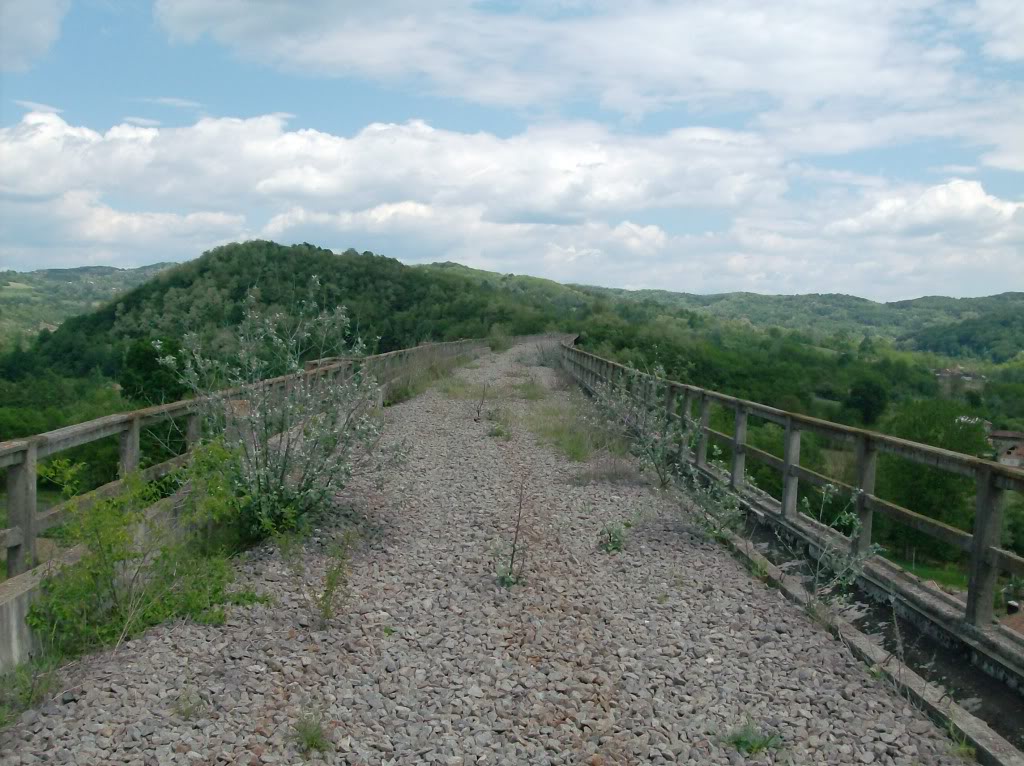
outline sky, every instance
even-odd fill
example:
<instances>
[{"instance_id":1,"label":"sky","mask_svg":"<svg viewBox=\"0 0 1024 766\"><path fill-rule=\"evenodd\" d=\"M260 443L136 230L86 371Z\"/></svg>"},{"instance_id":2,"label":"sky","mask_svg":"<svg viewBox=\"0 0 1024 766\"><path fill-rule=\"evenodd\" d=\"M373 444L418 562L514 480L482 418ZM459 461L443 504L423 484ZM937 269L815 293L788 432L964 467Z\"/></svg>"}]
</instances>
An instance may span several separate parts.
<instances>
[{"instance_id":1,"label":"sky","mask_svg":"<svg viewBox=\"0 0 1024 766\"><path fill-rule=\"evenodd\" d=\"M883 301L930 295L977 296L1024 288L1024 1L826 0L676 2L669 0L380 0L370 3L347 0L0 0L0 267L20 270L99 264L125 267L193 258L221 243L257 238L374 251L409 263L455 261L479 268L608 286L693 292L848 293Z\"/></svg>"}]
</instances>

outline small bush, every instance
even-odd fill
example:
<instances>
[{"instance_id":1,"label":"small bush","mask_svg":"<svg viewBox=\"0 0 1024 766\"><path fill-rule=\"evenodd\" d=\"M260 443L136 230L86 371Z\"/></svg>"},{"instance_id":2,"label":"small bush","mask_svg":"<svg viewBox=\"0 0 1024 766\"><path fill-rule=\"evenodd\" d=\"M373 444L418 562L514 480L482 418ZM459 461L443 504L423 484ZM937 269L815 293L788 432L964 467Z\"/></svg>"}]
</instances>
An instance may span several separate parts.
<instances>
[{"instance_id":1,"label":"small bush","mask_svg":"<svg viewBox=\"0 0 1024 766\"><path fill-rule=\"evenodd\" d=\"M599 533L598 548L606 553L616 553L622 551L625 546L625 531L622 525L618 524L610 524L603 527Z\"/></svg>"}]
</instances>

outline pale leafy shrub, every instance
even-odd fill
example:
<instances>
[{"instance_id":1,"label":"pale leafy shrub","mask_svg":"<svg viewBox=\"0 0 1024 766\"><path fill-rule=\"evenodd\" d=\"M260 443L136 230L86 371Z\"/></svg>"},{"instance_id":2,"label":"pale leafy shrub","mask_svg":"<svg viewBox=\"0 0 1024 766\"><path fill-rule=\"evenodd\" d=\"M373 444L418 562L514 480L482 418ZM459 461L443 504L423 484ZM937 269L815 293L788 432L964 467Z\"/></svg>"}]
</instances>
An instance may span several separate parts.
<instances>
[{"instance_id":1,"label":"pale leafy shrub","mask_svg":"<svg viewBox=\"0 0 1024 766\"><path fill-rule=\"evenodd\" d=\"M241 528L246 538L260 539L276 532L299 529L311 515L328 510L335 493L358 471L378 470L395 454L384 455L376 449L381 437L382 421L375 409L379 389L373 377L361 369L362 343L349 340L350 322L344 308L322 309L314 298L319 284L314 277L309 298L298 306L294 315L266 312L258 303L255 293L250 293L237 334L237 349L229 358L207 355L197 334L185 335L180 355L162 358L162 363L173 368L199 401L205 433L220 436L224 450L235 458L224 466L233 479ZM303 371L307 360L340 357L350 360L335 366Z\"/></svg>"}]
</instances>

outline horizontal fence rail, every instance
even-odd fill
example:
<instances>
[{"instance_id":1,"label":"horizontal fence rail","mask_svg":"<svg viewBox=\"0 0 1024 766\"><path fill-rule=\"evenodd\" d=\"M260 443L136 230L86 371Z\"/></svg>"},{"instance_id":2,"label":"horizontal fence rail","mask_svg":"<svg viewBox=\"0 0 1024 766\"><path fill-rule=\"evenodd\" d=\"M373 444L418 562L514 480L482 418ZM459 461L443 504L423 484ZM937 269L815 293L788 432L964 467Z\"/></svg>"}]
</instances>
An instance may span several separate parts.
<instances>
[{"instance_id":1,"label":"horizontal fence rail","mask_svg":"<svg viewBox=\"0 0 1024 766\"><path fill-rule=\"evenodd\" d=\"M819 487L830 485L850 495L860 522L857 535L845 540L855 554L870 551L873 516L877 513L969 554L969 580L964 617L967 623L982 630L992 625L996 587L1000 571L1024 577L1024 558L999 547L1004 491L1024 492L1024 471L987 460L783 410L687 384L661 379L581 350L568 343L561 344L562 364L582 387L594 391L601 386L612 386L627 390L653 408L663 408L667 417L695 422L698 436L694 451L685 458L707 473L714 473L708 463L708 445L715 441L729 448L733 458L727 474L720 477L738 491L745 490L745 462L748 457L781 473L782 489L778 512L784 521L797 519L799 481ZM890 454L915 463L973 479L976 488L973 530L969 533L875 496L875 480L878 454ZM800 465L801 438L806 431L851 445L855 451L856 481L849 485ZM783 459L747 444L747 426L751 415L784 428ZM713 403L733 412L734 428L731 435L710 428ZM650 393L660 388L665 392L661 401L652 401Z\"/></svg>"},{"instance_id":2,"label":"horizontal fence rail","mask_svg":"<svg viewBox=\"0 0 1024 766\"><path fill-rule=\"evenodd\" d=\"M201 433L200 408L204 401L191 399L103 417L30 437L0 443L0 469L7 469L8 528L0 529L0 548L6 548L8 579L29 571L36 565L36 539L42 533L69 520L72 507L83 509L101 500L117 496L123 489L123 478L140 467L140 437L143 428L174 419L185 418L185 453L143 470L141 478L151 482L186 464L188 450L199 441ZM486 346L486 339L473 339L441 343L432 343L372 356L322 359L307 364L304 372L268 379L252 386L217 391L216 398L243 397L266 387L277 389L286 387L300 377L345 376L359 370L372 374L382 393L395 379L409 374L412 369L439 359L449 359L478 352ZM38 462L68 449L114 436L119 436L119 479L54 506L41 513L37 509ZM518 343L538 340L549 336L530 336L512 339Z\"/></svg>"}]
</instances>

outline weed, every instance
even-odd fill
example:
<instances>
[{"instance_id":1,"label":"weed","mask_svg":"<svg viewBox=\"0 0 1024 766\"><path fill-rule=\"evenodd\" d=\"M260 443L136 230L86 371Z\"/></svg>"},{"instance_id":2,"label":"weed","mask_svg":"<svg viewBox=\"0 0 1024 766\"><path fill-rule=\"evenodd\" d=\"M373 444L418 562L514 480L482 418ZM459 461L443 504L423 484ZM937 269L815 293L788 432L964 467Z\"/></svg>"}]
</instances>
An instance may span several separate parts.
<instances>
[{"instance_id":1,"label":"weed","mask_svg":"<svg viewBox=\"0 0 1024 766\"><path fill-rule=\"evenodd\" d=\"M525 490L526 478L524 474L520 483L517 512L512 544L506 561L503 554L497 568L497 582L502 587L508 588L524 582L525 558L525 552L521 546L520 540L522 529L522 522L525 499Z\"/></svg>"},{"instance_id":2,"label":"weed","mask_svg":"<svg viewBox=\"0 0 1024 766\"><path fill-rule=\"evenodd\" d=\"M482 388L479 399L476 405L474 420L478 423L482 416L485 403L488 391L488 384L485 383Z\"/></svg>"},{"instance_id":3,"label":"weed","mask_svg":"<svg viewBox=\"0 0 1024 766\"><path fill-rule=\"evenodd\" d=\"M0 730L14 722L21 713L51 697L58 689L59 680L56 670L56 663L45 658L21 664L0 676Z\"/></svg>"},{"instance_id":4,"label":"weed","mask_svg":"<svg viewBox=\"0 0 1024 766\"><path fill-rule=\"evenodd\" d=\"M335 616L337 608L346 595L350 570L350 550L355 535L351 530L347 530L328 549L328 560L322 577L314 583L309 576L304 557L305 553L301 538L296 534L278 536L277 540L282 559L292 576L297 580L299 589L310 615L319 629L324 629Z\"/></svg>"},{"instance_id":5,"label":"weed","mask_svg":"<svg viewBox=\"0 0 1024 766\"><path fill-rule=\"evenodd\" d=\"M516 395L520 398L529 401L538 401L546 397L547 392L542 383L537 380L531 375L524 381L515 385L514 388Z\"/></svg>"},{"instance_id":6,"label":"weed","mask_svg":"<svg viewBox=\"0 0 1024 766\"><path fill-rule=\"evenodd\" d=\"M667 603L670 597L668 593L662 593L657 596L655 600L658 605L663 605Z\"/></svg>"},{"instance_id":7,"label":"weed","mask_svg":"<svg viewBox=\"0 0 1024 766\"><path fill-rule=\"evenodd\" d=\"M396 630L390 626L384 626L382 631L387 638L395 634Z\"/></svg>"},{"instance_id":8,"label":"weed","mask_svg":"<svg viewBox=\"0 0 1024 766\"><path fill-rule=\"evenodd\" d=\"M769 735L761 731L748 716L744 724L731 730L723 739L724 743L730 745L740 752L749 755L755 755L769 749L776 749L782 744L779 736L775 734Z\"/></svg>"},{"instance_id":9,"label":"weed","mask_svg":"<svg viewBox=\"0 0 1024 766\"><path fill-rule=\"evenodd\" d=\"M764 581L768 579L770 574L768 566L764 561L764 560L758 557L759 558L751 558L749 562L749 568L752 575L757 579Z\"/></svg>"},{"instance_id":10,"label":"weed","mask_svg":"<svg viewBox=\"0 0 1024 766\"><path fill-rule=\"evenodd\" d=\"M185 686L174 701L173 705L173 709L176 715L181 718L187 720L193 720L199 717L206 708L206 704L195 688Z\"/></svg>"},{"instance_id":11,"label":"weed","mask_svg":"<svg viewBox=\"0 0 1024 766\"><path fill-rule=\"evenodd\" d=\"M622 551L625 546L625 531L622 525L618 524L610 524L603 527L599 533L598 548L606 553L616 553Z\"/></svg>"},{"instance_id":12,"label":"weed","mask_svg":"<svg viewBox=\"0 0 1024 766\"><path fill-rule=\"evenodd\" d=\"M323 724L323 716L319 711L301 713L293 728L292 733L293 740L300 751L305 757L315 751L323 753L330 749L330 740Z\"/></svg>"},{"instance_id":13,"label":"weed","mask_svg":"<svg viewBox=\"0 0 1024 766\"><path fill-rule=\"evenodd\" d=\"M951 754L965 761L972 762L977 761L977 753L976 748L971 745L965 734L956 727L952 720L947 721L947 733L952 741L950 749Z\"/></svg>"},{"instance_id":14,"label":"weed","mask_svg":"<svg viewBox=\"0 0 1024 766\"><path fill-rule=\"evenodd\" d=\"M628 453L628 444L610 429L605 421L595 417L588 418L583 411L583 403L577 400L568 407L562 404L543 404L532 409L527 419L527 425L534 434L573 461L586 462L595 452L603 451L622 456Z\"/></svg>"},{"instance_id":15,"label":"weed","mask_svg":"<svg viewBox=\"0 0 1024 766\"><path fill-rule=\"evenodd\" d=\"M506 441L510 440L512 438L512 434L501 424L495 424L488 430L488 436Z\"/></svg>"}]
</instances>

